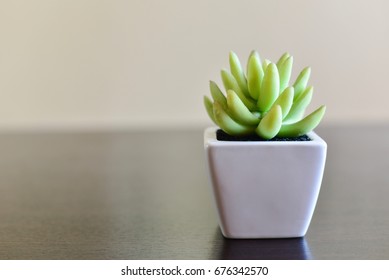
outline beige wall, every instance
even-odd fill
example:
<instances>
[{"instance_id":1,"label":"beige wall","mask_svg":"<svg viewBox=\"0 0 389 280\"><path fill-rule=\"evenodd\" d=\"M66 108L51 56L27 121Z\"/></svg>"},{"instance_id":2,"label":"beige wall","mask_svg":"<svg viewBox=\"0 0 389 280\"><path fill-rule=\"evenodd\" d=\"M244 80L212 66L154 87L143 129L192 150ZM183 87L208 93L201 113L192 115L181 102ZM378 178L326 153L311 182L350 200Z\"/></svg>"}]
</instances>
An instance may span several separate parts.
<instances>
[{"instance_id":1,"label":"beige wall","mask_svg":"<svg viewBox=\"0 0 389 280\"><path fill-rule=\"evenodd\" d=\"M370 121L389 121L389 90L387 86L389 75L389 2L384 0L311 1L307 0L284 1L166 0L121 0L25 1L0 1L0 128L71 127L105 126L204 125L210 123L203 108L202 95L208 93L208 79L220 82L219 71L222 67L228 67L228 51L233 50L245 61L250 50L255 49L263 56L275 61L285 50L294 55L295 73L307 65L312 65L311 84L315 86L315 93L311 109L323 103L328 106L325 122Z\"/></svg>"}]
</instances>

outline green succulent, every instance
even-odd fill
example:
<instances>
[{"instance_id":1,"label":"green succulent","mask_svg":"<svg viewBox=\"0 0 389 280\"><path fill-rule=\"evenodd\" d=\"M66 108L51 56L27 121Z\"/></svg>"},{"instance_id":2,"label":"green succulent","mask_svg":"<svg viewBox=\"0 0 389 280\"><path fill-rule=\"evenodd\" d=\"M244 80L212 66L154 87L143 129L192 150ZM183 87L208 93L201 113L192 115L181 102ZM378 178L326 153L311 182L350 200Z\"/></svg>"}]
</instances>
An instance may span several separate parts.
<instances>
[{"instance_id":1,"label":"green succulent","mask_svg":"<svg viewBox=\"0 0 389 280\"><path fill-rule=\"evenodd\" d=\"M283 54L276 64L266 59L262 63L258 53L254 50L249 56L246 75L237 56L233 51L229 54L230 71L224 69L220 72L226 92L226 96L214 81L210 81L210 90L213 101L208 97L204 95L204 104L209 116L215 124L228 134L236 136L255 134L264 139L271 139L275 137L297 137L312 131L320 122L327 108L323 105L307 116L303 118L305 110L311 101L313 93L313 86L307 86L311 71L310 67L304 68L301 72L292 86L289 85L292 70L293 58L289 53Z\"/></svg>"}]
</instances>

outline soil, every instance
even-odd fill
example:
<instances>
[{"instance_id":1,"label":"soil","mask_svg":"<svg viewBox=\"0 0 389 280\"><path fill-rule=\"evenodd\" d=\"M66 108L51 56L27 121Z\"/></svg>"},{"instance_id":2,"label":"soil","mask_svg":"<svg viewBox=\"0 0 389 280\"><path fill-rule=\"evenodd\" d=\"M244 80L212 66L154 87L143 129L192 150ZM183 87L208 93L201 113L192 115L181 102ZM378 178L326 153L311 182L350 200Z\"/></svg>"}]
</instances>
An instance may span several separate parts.
<instances>
[{"instance_id":1,"label":"soil","mask_svg":"<svg viewBox=\"0 0 389 280\"><path fill-rule=\"evenodd\" d=\"M217 140L222 141L311 141L311 140L307 135L303 135L298 137L275 137L269 140L264 139L260 137L257 135L237 136L232 136L226 133L220 129L218 129L216 133L217 139Z\"/></svg>"}]
</instances>

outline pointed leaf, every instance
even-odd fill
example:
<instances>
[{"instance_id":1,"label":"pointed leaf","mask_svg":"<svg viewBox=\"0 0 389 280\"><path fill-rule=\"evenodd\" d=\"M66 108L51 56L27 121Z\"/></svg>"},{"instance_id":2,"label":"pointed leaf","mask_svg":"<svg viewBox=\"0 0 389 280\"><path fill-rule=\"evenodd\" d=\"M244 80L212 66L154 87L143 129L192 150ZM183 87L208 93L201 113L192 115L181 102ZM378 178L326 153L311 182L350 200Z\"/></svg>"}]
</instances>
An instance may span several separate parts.
<instances>
[{"instance_id":1,"label":"pointed leaf","mask_svg":"<svg viewBox=\"0 0 389 280\"><path fill-rule=\"evenodd\" d=\"M260 58L258 53L254 51L253 50L249 58L247 68L247 74L248 88L250 96L255 100L258 100L258 98L260 94L260 89L264 74L262 67Z\"/></svg>"},{"instance_id":2,"label":"pointed leaf","mask_svg":"<svg viewBox=\"0 0 389 280\"><path fill-rule=\"evenodd\" d=\"M213 110L213 104L211 100L206 96L204 96L203 102L204 100L204 105L209 116L214 123L217 124L216 121L214 117Z\"/></svg>"},{"instance_id":3,"label":"pointed leaf","mask_svg":"<svg viewBox=\"0 0 389 280\"><path fill-rule=\"evenodd\" d=\"M293 104L294 90L294 88L292 87L288 87L283 91L274 103L273 106L279 105L281 107L282 113L282 118L284 119L288 114Z\"/></svg>"},{"instance_id":4,"label":"pointed leaf","mask_svg":"<svg viewBox=\"0 0 389 280\"><path fill-rule=\"evenodd\" d=\"M254 128L252 127L242 125L233 120L223 109L221 105L217 102L214 102L213 107L213 112L216 122L221 129L228 134L237 136L240 135L245 135L250 134L254 132Z\"/></svg>"},{"instance_id":5,"label":"pointed leaf","mask_svg":"<svg viewBox=\"0 0 389 280\"><path fill-rule=\"evenodd\" d=\"M227 110L228 106L227 105L227 100L226 98L220 89L215 82L211 81L210 80L209 88L210 86L210 90L213 100L218 102L223 108L225 110Z\"/></svg>"},{"instance_id":6,"label":"pointed leaf","mask_svg":"<svg viewBox=\"0 0 389 280\"><path fill-rule=\"evenodd\" d=\"M283 92L286 87L288 86L292 71L293 62L293 58L294 57L290 56L288 58L279 65L277 63L278 72L279 70L280 82L280 92Z\"/></svg>"},{"instance_id":7,"label":"pointed leaf","mask_svg":"<svg viewBox=\"0 0 389 280\"><path fill-rule=\"evenodd\" d=\"M242 91L246 96L246 97L250 97L249 94L247 85L247 81L245 75L238 57L235 53L231 51L229 57L230 69L232 74L236 80L239 86Z\"/></svg>"},{"instance_id":8,"label":"pointed leaf","mask_svg":"<svg viewBox=\"0 0 389 280\"><path fill-rule=\"evenodd\" d=\"M238 84L232 74L231 74L227 71L223 69L221 72L221 75L224 86L226 90L227 91L231 89L232 90L237 94L242 101L250 111L255 111L256 109L256 105L254 101L250 98L250 99L245 96L241 90Z\"/></svg>"},{"instance_id":9,"label":"pointed leaf","mask_svg":"<svg viewBox=\"0 0 389 280\"><path fill-rule=\"evenodd\" d=\"M262 62L262 68L265 73L267 66L272 62L270 60L266 59Z\"/></svg>"},{"instance_id":10,"label":"pointed leaf","mask_svg":"<svg viewBox=\"0 0 389 280\"><path fill-rule=\"evenodd\" d=\"M279 77L278 70L275 64L274 63L270 63L266 69L263 81L261 87L260 94L258 100L258 107L261 112L266 112L270 109L274 102L277 98L279 94Z\"/></svg>"},{"instance_id":11,"label":"pointed leaf","mask_svg":"<svg viewBox=\"0 0 389 280\"><path fill-rule=\"evenodd\" d=\"M255 131L261 137L265 139L271 139L276 136L280 129L282 124L282 113L280 105L276 105L266 114L259 124Z\"/></svg>"},{"instance_id":12,"label":"pointed leaf","mask_svg":"<svg viewBox=\"0 0 389 280\"><path fill-rule=\"evenodd\" d=\"M301 94L305 89L307 85L308 81L310 77L311 69L310 67L305 67L300 73L295 82L293 86L295 90L295 95L294 99L296 100Z\"/></svg>"},{"instance_id":13,"label":"pointed leaf","mask_svg":"<svg viewBox=\"0 0 389 280\"><path fill-rule=\"evenodd\" d=\"M227 93L227 102L229 110L230 115L233 119L239 123L246 125L254 126L258 125L259 121L259 118L252 113L250 111L244 104L233 90L228 90Z\"/></svg>"},{"instance_id":14,"label":"pointed leaf","mask_svg":"<svg viewBox=\"0 0 389 280\"><path fill-rule=\"evenodd\" d=\"M316 110L312 113L303 119L295 123L282 125L282 126L277 136L282 137L297 137L305 134L311 131L319 124L323 117L325 113L326 107L323 105Z\"/></svg>"},{"instance_id":15,"label":"pointed leaf","mask_svg":"<svg viewBox=\"0 0 389 280\"><path fill-rule=\"evenodd\" d=\"M284 123L293 123L297 121L301 120L304 114L305 110L310 103L312 99L313 93L313 87L309 85L304 91L297 100L295 100L288 114L284 120Z\"/></svg>"},{"instance_id":16,"label":"pointed leaf","mask_svg":"<svg viewBox=\"0 0 389 280\"><path fill-rule=\"evenodd\" d=\"M277 62L276 64L278 68L280 67L283 62L284 64L284 60L285 62L290 56L290 54L286 52L286 53L283 54Z\"/></svg>"}]
</instances>

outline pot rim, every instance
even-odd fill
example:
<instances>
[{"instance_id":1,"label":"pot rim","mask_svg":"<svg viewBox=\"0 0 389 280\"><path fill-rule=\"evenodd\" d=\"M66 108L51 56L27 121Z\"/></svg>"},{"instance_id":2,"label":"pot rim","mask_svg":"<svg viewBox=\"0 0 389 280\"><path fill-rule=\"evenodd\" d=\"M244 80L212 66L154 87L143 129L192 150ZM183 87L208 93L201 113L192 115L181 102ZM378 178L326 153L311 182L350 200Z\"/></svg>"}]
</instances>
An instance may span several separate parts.
<instances>
[{"instance_id":1,"label":"pot rim","mask_svg":"<svg viewBox=\"0 0 389 280\"><path fill-rule=\"evenodd\" d=\"M204 147L211 146L312 146L323 145L327 146L326 142L317 134L313 131L306 134L312 141L223 141L217 140L216 135L216 131L221 128L214 126L211 127L207 127L204 131Z\"/></svg>"}]
</instances>

